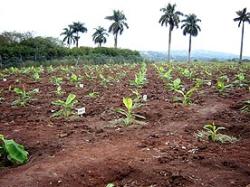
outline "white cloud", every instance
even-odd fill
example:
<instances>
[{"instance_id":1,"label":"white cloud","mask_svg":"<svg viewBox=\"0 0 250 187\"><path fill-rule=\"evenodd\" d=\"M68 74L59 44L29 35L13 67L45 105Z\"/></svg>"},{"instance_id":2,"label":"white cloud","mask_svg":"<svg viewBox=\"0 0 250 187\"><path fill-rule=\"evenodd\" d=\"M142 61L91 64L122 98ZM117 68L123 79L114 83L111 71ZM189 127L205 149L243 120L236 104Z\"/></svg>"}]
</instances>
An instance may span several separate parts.
<instances>
[{"instance_id":1,"label":"white cloud","mask_svg":"<svg viewBox=\"0 0 250 187\"><path fill-rule=\"evenodd\" d=\"M164 7L169 2L177 4L177 9L185 13L194 13L203 20L200 24L202 30L197 37L193 39L193 49L203 49L230 52L238 54L240 46L240 38L241 30L237 27L237 23L233 22L233 18L236 16L235 12L245 7L250 11L250 0L178 0L174 1L154 0L69 0L1 0L0 17L0 31L12 31L14 30L22 32L27 31L33 31L38 35L42 35L59 37L63 28L74 21L80 21L85 23L88 29L88 34L82 35L80 45L94 46L91 36L94 28L100 25L108 28L110 22L104 19L104 16L111 15L113 9L118 9L123 10L128 20L129 30L125 30L122 36L118 38L118 46L126 48L145 50L167 50L168 31L165 27L161 27L158 21L161 15L160 8ZM172 49L187 49L188 42L188 38L183 36L181 29L174 31L172 41ZM250 23L245 26L244 55L250 55ZM113 46L113 38L111 34L106 45L107 46Z\"/></svg>"}]
</instances>

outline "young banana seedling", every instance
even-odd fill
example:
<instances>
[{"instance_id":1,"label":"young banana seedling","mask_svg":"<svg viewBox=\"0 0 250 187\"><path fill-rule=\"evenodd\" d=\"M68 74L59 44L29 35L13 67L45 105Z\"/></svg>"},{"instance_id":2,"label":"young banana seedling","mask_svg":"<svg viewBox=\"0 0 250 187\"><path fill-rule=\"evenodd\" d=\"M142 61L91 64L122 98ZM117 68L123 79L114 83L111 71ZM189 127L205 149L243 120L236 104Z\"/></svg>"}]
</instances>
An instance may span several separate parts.
<instances>
[{"instance_id":1,"label":"young banana seedling","mask_svg":"<svg viewBox=\"0 0 250 187\"><path fill-rule=\"evenodd\" d=\"M125 118L121 120L124 122L125 126L128 126L132 124L133 123L137 123L141 124L142 122L135 119L137 118L141 119L145 119L145 117L137 114L134 112L135 106L132 99L128 97L124 98L123 99L123 104L125 105L126 109L126 110L120 108L116 110L119 113L125 116Z\"/></svg>"},{"instance_id":2,"label":"young banana seedling","mask_svg":"<svg viewBox=\"0 0 250 187\"><path fill-rule=\"evenodd\" d=\"M145 83L146 84L147 81L146 74L147 71L146 64L142 64L140 71L136 74L135 75L135 79L131 81L131 85L132 85L138 88L142 87Z\"/></svg>"},{"instance_id":3,"label":"young banana seedling","mask_svg":"<svg viewBox=\"0 0 250 187\"><path fill-rule=\"evenodd\" d=\"M77 74L72 74L69 79L70 83L75 84L76 87L79 86L79 85L81 81L81 77L76 75Z\"/></svg>"},{"instance_id":4,"label":"young banana seedling","mask_svg":"<svg viewBox=\"0 0 250 187\"><path fill-rule=\"evenodd\" d=\"M62 88L59 84L54 92L56 93L56 95L60 96L64 94L65 92L65 90L64 92Z\"/></svg>"},{"instance_id":5,"label":"young banana seedling","mask_svg":"<svg viewBox=\"0 0 250 187\"><path fill-rule=\"evenodd\" d=\"M40 80L40 74L38 72L34 72L32 76L33 80L37 82L38 81Z\"/></svg>"},{"instance_id":6,"label":"young banana seedling","mask_svg":"<svg viewBox=\"0 0 250 187\"><path fill-rule=\"evenodd\" d=\"M181 70L182 75L191 80L193 76L193 72L190 70L186 68Z\"/></svg>"},{"instance_id":7,"label":"young banana seedling","mask_svg":"<svg viewBox=\"0 0 250 187\"><path fill-rule=\"evenodd\" d=\"M15 92L17 96L18 94L18 99L16 99L16 100L12 102L12 105L20 106L24 106L28 104L31 100L32 99L32 95L33 95L39 92L39 89L35 89L31 91L28 92L24 89L18 88L14 88L14 92Z\"/></svg>"},{"instance_id":8,"label":"young banana seedling","mask_svg":"<svg viewBox=\"0 0 250 187\"><path fill-rule=\"evenodd\" d=\"M219 92L221 94L225 93L226 89L231 87L232 86L231 84L227 84L228 81L229 83L229 78L225 75L220 77L219 77L215 86L216 88Z\"/></svg>"},{"instance_id":9,"label":"young banana seedling","mask_svg":"<svg viewBox=\"0 0 250 187\"><path fill-rule=\"evenodd\" d=\"M219 133L220 130L224 130L226 128L222 127L217 127L214 123L209 123L204 126L202 131L198 131L198 133L196 135L198 139L207 139L213 142L217 142L224 143L228 142L232 143L238 140L237 139L237 138L223 134Z\"/></svg>"},{"instance_id":10,"label":"young banana seedling","mask_svg":"<svg viewBox=\"0 0 250 187\"><path fill-rule=\"evenodd\" d=\"M52 104L60 107L60 110L56 112L51 116L53 117L59 117L61 116L67 118L73 114L74 114L73 110L74 104L75 104L79 101L76 100L76 95L72 94L69 94L66 100L65 101L61 100L58 100L54 102L52 102Z\"/></svg>"},{"instance_id":11,"label":"young banana seedling","mask_svg":"<svg viewBox=\"0 0 250 187\"><path fill-rule=\"evenodd\" d=\"M9 140L5 139L3 135L0 134L0 161L4 161L6 159L10 161L13 165L20 165L26 163L28 160L28 155L29 153L25 150L23 145L18 144L13 140Z\"/></svg>"},{"instance_id":12,"label":"young banana seedling","mask_svg":"<svg viewBox=\"0 0 250 187\"><path fill-rule=\"evenodd\" d=\"M175 97L174 100L175 102L179 102L180 101L185 105L190 105L192 102L191 98L195 91L197 91L197 89L198 88L194 87L189 90L185 92L181 90L176 90L174 91L180 94L181 94L182 97Z\"/></svg>"},{"instance_id":13,"label":"young banana seedling","mask_svg":"<svg viewBox=\"0 0 250 187\"><path fill-rule=\"evenodd\" d=\"M240 73L236 75L236 80L232 83L237 87L246 87L249 85L246 83L250 83L246 80L244 73Z\"/></svg>"},{"instance_id":14,"label":"young banana seedling","mask_svg":"<svg viewBox=\"0 0 250 187\"><path fill-rule=\"evenodd\" d=\"M63 78L59 77L53 77L52 76L51 81L55 86L60 86L63 82Z\"/></svg>"},{"instance_id":15,"label":"young banana seedling","mask_svg":"<svg viewBox=\"0 0 250 187\"><path fill-rule=\"evenodd\" d=\"M183 86L181 83L181 79L179 78L176 79L172 81L173 82L168 83L168 85L171 91L175 91L180 90L184 87Z\"/></svg>"},{"instance_id":16,"label":"young banana seedling","mask_svg":"<svg viewBox=\"0 0 250 187\"><path fill-rule=\"evenodd\" d=\"M99 92L93 92L95 91L88 93L87 97L95 98L99 96Z\"/></svg>"},{"instance_id":17,"label":"young banana seedling","mask_svg":"<svg viewBox=\"0 0 250 187\"><path fill-rule=\"evenodd\" d=\"M104 77L104 75L100 73L99 76L99 77L101 80L101 85L105 87L107 87L107 85L111 83L112 78L110 77Z\"/></svg>"}]
</instances>

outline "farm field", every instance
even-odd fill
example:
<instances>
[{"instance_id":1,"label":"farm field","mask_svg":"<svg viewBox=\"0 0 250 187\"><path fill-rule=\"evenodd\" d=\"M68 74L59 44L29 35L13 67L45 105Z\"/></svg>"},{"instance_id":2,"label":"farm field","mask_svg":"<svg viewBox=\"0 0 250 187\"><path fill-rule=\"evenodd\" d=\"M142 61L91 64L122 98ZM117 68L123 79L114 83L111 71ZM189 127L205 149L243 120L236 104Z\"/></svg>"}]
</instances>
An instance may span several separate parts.
<instances>
[{"instance_id":1,"label":"farm field","mask_svg":"<svg viewBox=\"0 0 250 187\"><path fill-rule=\"evenodd\" d=\"M7 161L1 162L0 177L0 187L46 187L50 186L77 187L89 186L102 187L112 183L116 186L153 186L169 186L246 187L250 182L250 64L197 64L152 64L73 66L14 68L0 70L0 133L9 139L13 139L18 143L24 145L29 154L29 160L25 165L13 166ZM218 132L229 136L216 139L212 141L203 127L208 124L214 124L218 127L226 127ZM123 102L125 98L132 101L132 117L124 119L123 111L117 109L127 110ZM75 102L67 111L61 112L63 108L56 101L65 101L70 94ZM24 101L21 97L23 91L29 92L29 98Z\"/></svg>"}]
</instances>

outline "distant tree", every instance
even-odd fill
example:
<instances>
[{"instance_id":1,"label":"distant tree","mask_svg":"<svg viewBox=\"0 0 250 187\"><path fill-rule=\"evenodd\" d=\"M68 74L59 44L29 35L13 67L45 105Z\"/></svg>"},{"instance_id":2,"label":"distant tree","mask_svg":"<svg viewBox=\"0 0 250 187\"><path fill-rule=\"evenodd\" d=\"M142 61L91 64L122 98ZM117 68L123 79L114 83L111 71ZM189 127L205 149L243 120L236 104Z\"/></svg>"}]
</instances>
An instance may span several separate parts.
<instances>
[{"instance_id":1,"label":"distant tree","mask_svg":"<svg viewBox=\"0 0 250 187\"><path fill-rule=\"evenodd\" d=\"M77 22L73 22L73 24L68 26L72 29L70 30L72 30L74 39L76 43L76 47L78 48L80 36L80 35L78 34L87 32L87 29L84 25L84 23Z\"/></svg>"},{"instance_id":2,"label":"distant tree","mask_svg":"<svg viewBox=\"0 0 250 187\"><path fill-rule=\"evenodd\" d=\"M183 29L183 33L186 37L186 34L189 34L189 42L188 57L188 61L190 64L191 60L191 48L192 36L196 37L197 36L199 31L201 31L200 26L196 23L201 22L201 20L197 18L198 17L194 14L189 14L191 15L185 15L185 19L183 21L182 19L183 25L182 24L181 29Z\"/></svg>"},{"instance_id":3,"label":"distant tree","mask_svg":"<svg viewBox=\"0 0 250 187\"><path fill-rule=\"evenodd\" d=\"M104 18L107 19L111 21L113 21L114 22L110 25L109 30L110 33L111 31L114 36L114 47L117 48L117 42L118 34L122 34L124 30L124 27L129 28L128 23L127 25L126 20L127 20L123 12L119 10L113 10L113 14L112 16L108 16Z\"/></svg>"},{"instance_id":4,"label":"distant tree","mask_svg":"<svg viewBox=\"0 0 250 187\"><path fill-rule=\"evenodd\" d=\"M108 36L108 33L106 32L107 30L100 26L97 28L95 28L95 31L92 36L93 38L93 40L95 44L98 43L99 45L100 48L102 44L102 43L106 43L107 39L106 40L106 36Z\"/></svg>"},{"instance_id":5,"label":"distant tree","mask_svg":"<svg viewBox=\"0 0 250 187\"><path fill-rule=\"evenodd\" d=\"M240 10L235 13L239 16L236 18L234 18L235 23L236 22L239 22L238 25L239 28L241 25L242 22L242 28L241 41L240 56L239 62L241 65L242 60L243 48L244 32L244 26L245 22L246 22L250 23L250 14L248 11L247 13L247 8L242 9L244 10Z\"/></svg>"},{"instance_id":6,"label":"distant tree","mask_svg":"<svg viewBox=\"0 0 250 187\"><path fill-rule=\"evenodd\" d=\"M2 42L10 44L16 43L19 43L23 41L33 37L33 34L30 32L21 33L14 31L12 32L5 32L1 33L0 38L0 42L1 40L0 45Z\"/></svg>"},{"instance_id":7,"label":"distant tree","mask_svg":"<svg viewBox=\"0 0 250 187\"><path fill-rule=\"evenodd\" d=\"M60 34L63 35L64 35L63 42L65 42L65 40L69 48L72 43L74 44L75 43L75 39L73 35L72 29L70 28L65 28L63 29L64 31Z\"/></svg>"},{"instance_id":8,"label":"distant tree","mask_svg":"<svg viewBox=\"0 0 250 187\"><path fill-rule=\"evenodd\" d=\"M161 26L165 25L167 27L169 24L169 33L168 50L168 62L170 62L170 58L171 44L171 35L174 28L174 27L178 28L178 25L180 21L180 16L184 15L179 11L177 11L175 10L176 4L173 4L173 5L169 3L167 6L168 7L162 8L159 10L163 12L163 14L160 19L159 22L161 25Z\"/></svg>"}]
</instances>

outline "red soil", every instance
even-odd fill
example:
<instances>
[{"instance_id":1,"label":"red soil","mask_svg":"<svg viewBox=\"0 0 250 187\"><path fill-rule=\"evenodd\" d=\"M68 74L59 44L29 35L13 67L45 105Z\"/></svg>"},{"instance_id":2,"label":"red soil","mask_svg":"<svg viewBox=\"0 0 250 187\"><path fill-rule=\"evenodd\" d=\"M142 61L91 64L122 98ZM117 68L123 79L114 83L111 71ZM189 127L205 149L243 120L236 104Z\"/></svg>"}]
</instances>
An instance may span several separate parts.
<instances>
[{"instance_id":1,"label":"red soil","mask_svg":"<svg viewBox=\"0 0 250 187\"><path fill-rule=\"evenodd\" d=\"M194 96L195 103L190 106L171 103L172 95L164 87L163 83L156 73L155 69L150 66L147 73L148 83L143 87L142 92L148 95L148 101L138 112L146 117L147 125L133 125L129 127L120 126L112 126L110 122L120 117L113 109L122 106L122 98L131 94L129 80L133 80L135 70L130 70L128 75L118 83L111 84L106 88L92 81L84 80L84 88L77 88L64 82L63 87L68 93L77 94L78 106L86 106L86 114L82 117L73 117L68 120L52 118L50 110L56 108L50 103L58 98L53 92L56 88L50 83L48 74L44 73L41 83L32 82L29 77L19 76L19 83L15 83L16 76L7 77L7 82L1 81L0 89L4 89L3 94L5 101L1 104L0 123L0 133L24 145L31 155L28 164L16 167L8 167L0 169L0 187L46 187L53 186L69 187L98 186L103 187L112 182L118 186L170 186L244 187L250 184L250 115L240 113L238 105L243 100L250 98L250 93L243 89L232 90L228 96L219 96L213 88L208 87L204 88L204 93ZM194 135L197 131L202 129L203 125L212 121L221 126L226 127L225 133L239 138L238 142L231 144L222 144L203 141L198 141ZM23 85L28 88L39 88L40 92L27 107L12 107L11 103L15 97L14 93L9 94L8 89L9 85L19 86ZM96 98L85 97L92 90L100 92L100 96Z\"/></svg>"}]
</instances>

